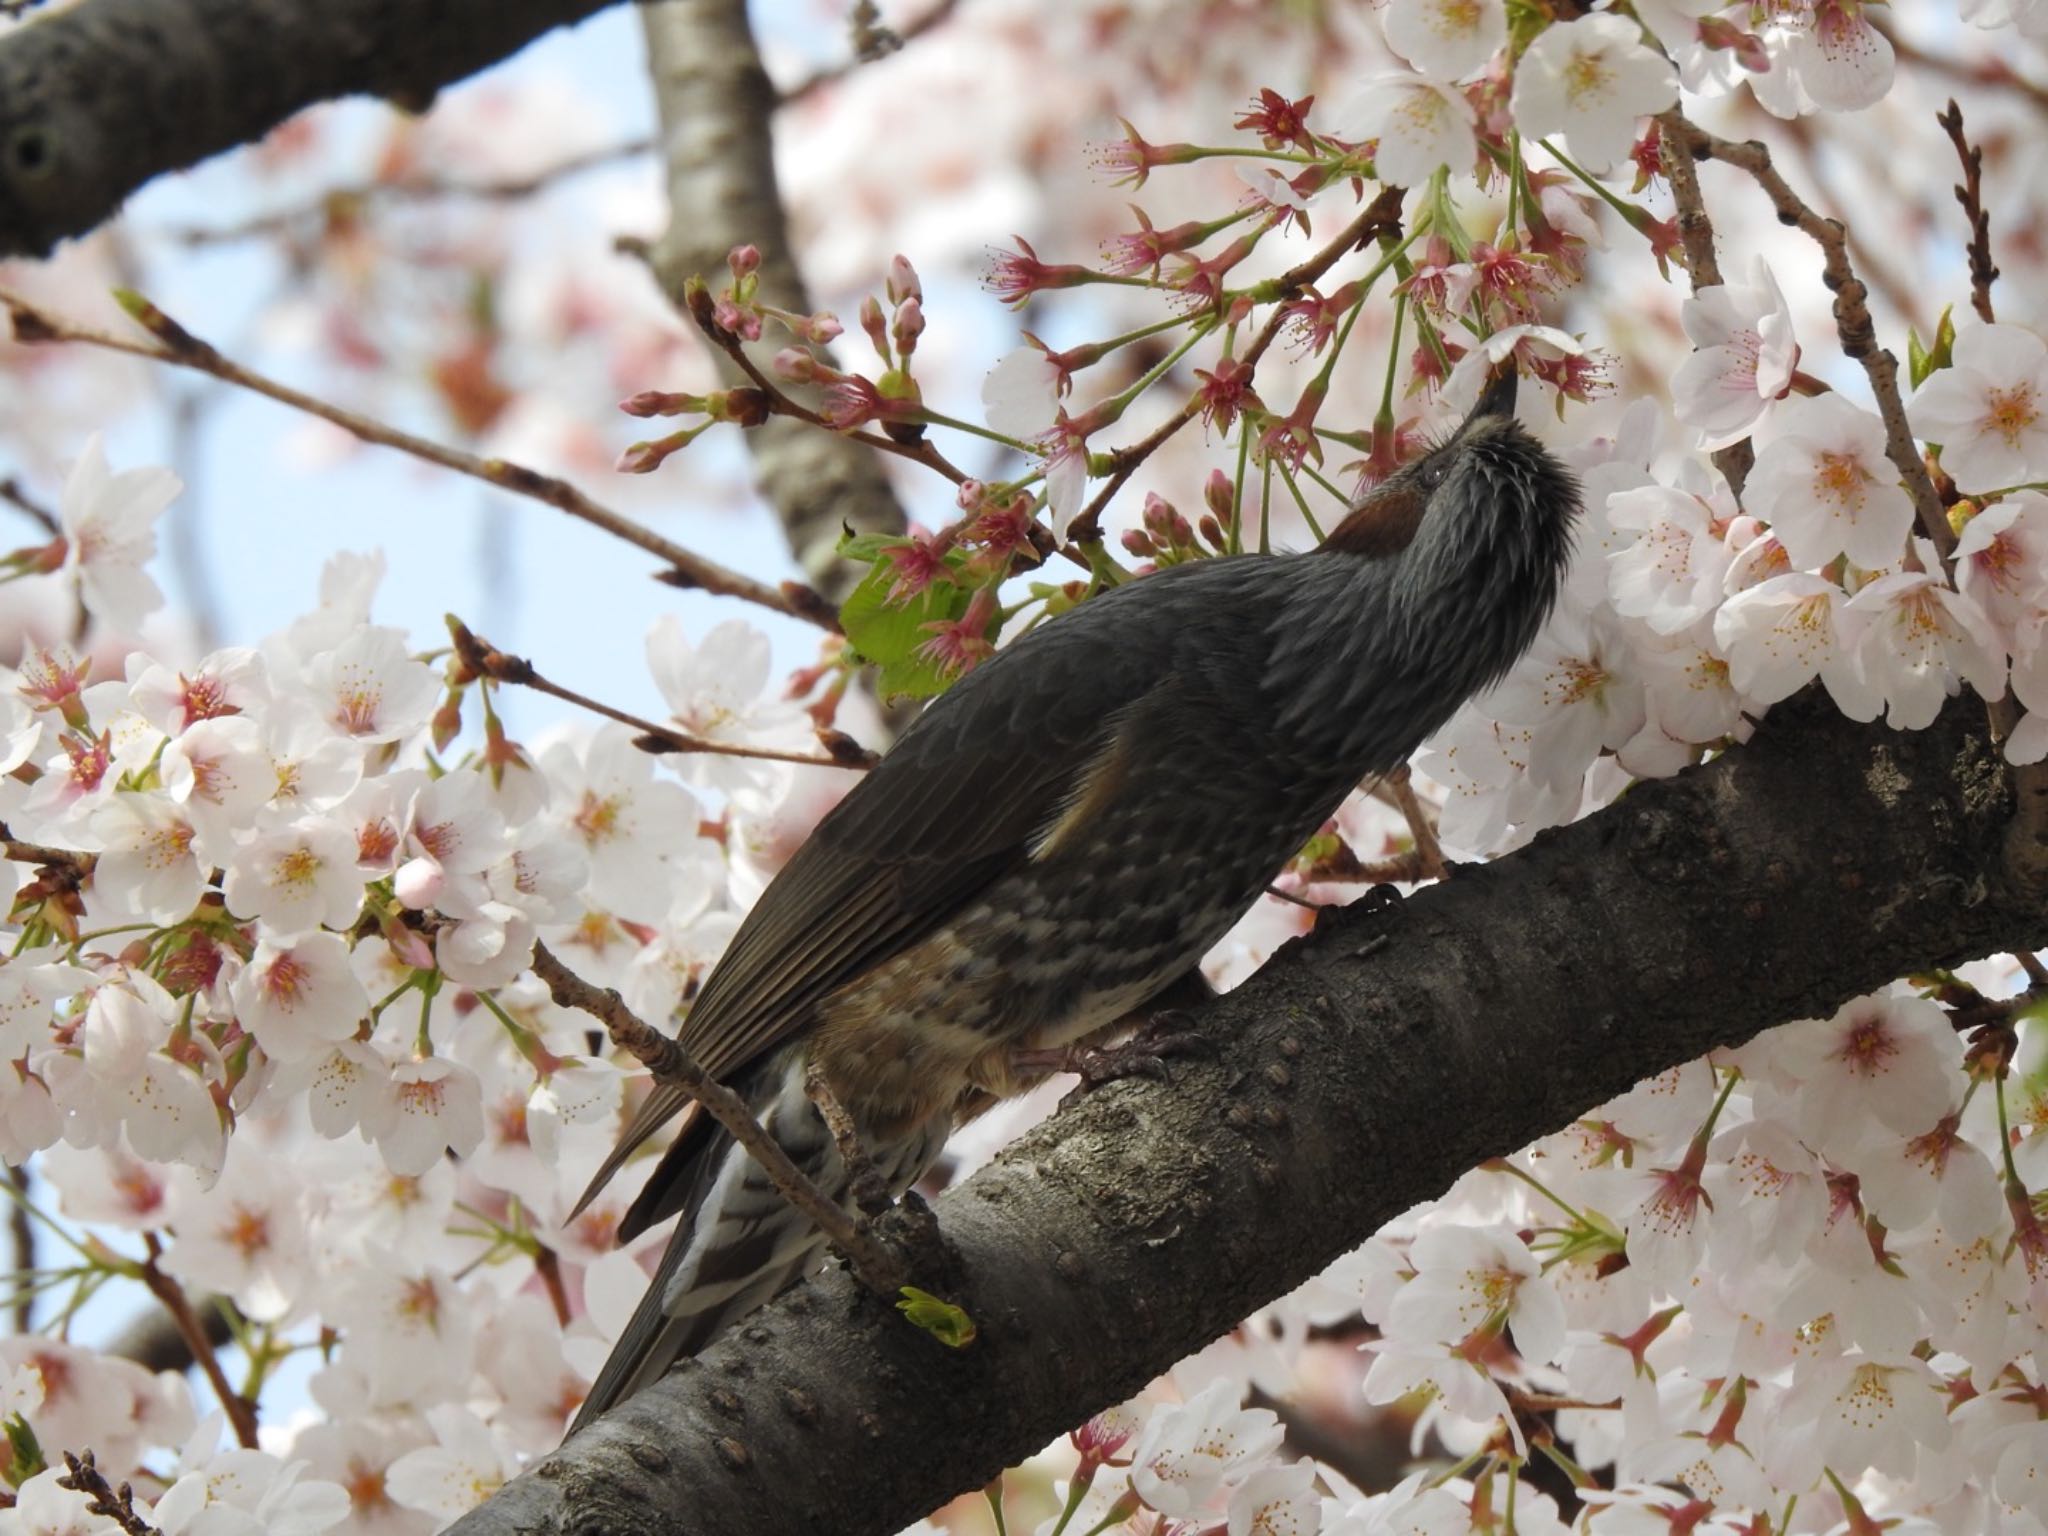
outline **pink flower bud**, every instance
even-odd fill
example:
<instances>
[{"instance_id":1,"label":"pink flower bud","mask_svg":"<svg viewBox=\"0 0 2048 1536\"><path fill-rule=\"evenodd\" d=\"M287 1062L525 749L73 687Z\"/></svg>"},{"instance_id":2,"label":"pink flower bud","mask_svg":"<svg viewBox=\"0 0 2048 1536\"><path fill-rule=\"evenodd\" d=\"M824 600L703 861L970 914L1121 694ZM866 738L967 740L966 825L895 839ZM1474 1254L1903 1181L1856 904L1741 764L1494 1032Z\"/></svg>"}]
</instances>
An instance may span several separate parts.
<instances>
[{"instance_id":1,"label":"pink flower bud","mask_svg":"<svg viewBox=\"0 0 2048 1536\"><path fill-rule=\"evenodd\" d=\"M1140 559L1154 558L1159 552L1151 537L1142 530L1133 529L1124 531L1121 537L1122 545L1128 554Z\"/></svg>"},{"instance_id":2,"label":"pink flower bud","mask_svg":"<svg viewBox=\"0 0 2048 1536\"><path fill-rule=\"evenodd\" d=\"M898 308L892 330L892 336L899 356L906 357L913 353L925 328L920 299L913 297L904 301Z\"/></svg>"},{"instance_id":3,"label":"pink flower bud","mask_svg":"<svg viewBox=\"0 0 2048 1536\"><path fill-rule=\"evenodd\" d=\"M727 264L736 279L744 278L758 271L761 261L761 255L758 248L750 244L743 244L732 248L727 257Z\"/></svg>"},{"instance_id":4,"label":"pink flower bud","mask_svg":"<svg viewBox=\"0 0 2048 1536\"><path fill-rule=\"evenodd\" d=\"M877 352L886 358L889 354L886 332L886 325L880 303L870 294L862 300L859 311L860 324Z\"/></svg>"},{"instance_id":5,"label":"pink flower bud","mask_svg":"<svg viewBox=\"0 0 2048 1536\"><path fill-rule=\"evenodd\" d=\"M822 311L808 317L800 331L801 338L816 345L827 345L843 333L843 326L836 315Z\"/></svg>"},{"instance_id":6,"label":"pink flower bud","mask_svg":"<svg viewBox=\"0 0 2048 1536\"><path fill-rule=\"evenodd\" d=\"M908 300L921 301L922 293L920 280L914 268L905 256L897 254L892 259L885 287L888 298L892 304L899 305Z\"/></svg>"},{"instance_id":7,"label":"pink flower bud","mask_svg":"<svg viewBox=\"0 0 2048 1536\"><path fill-rule=\"evenodd\" d=\"M814 355L801 348L792 347L779 350L771 362L772 371L780 378L797 383L812 383L819 377L818 362Z\"/></svg>"},{"instance_id":8,"label":"pink flower bud","mask_svg":"<svg viewBox=\"0 0 2048 1536\"><path fill-rule=\"evenodd\" d=\"M1217 518L1210 514L1204 512L1199 525L1201 536L1213 548L1219 552L1227 552L1228 544L1223 528Z\"/></svg>"},{"instance_id":9,"label":"pink flower bud","mask_svg":"<svg viewBox=\"0 0 2048 1536\"><path fill-rule=\"evenodd\" d=\"M636 394L620 402L619 409L629 415L642 418L680 414L686 411L701 410L702 404L698 397L685 394L648 390Z\"/></svg>"},{"instance_id":10,"label":"pink flower bud","mask_svg":"<svg viewBox=\"0 0 2048 1536\"><path fill-rule=\"evenodd\" d=\"M1204 486L1204 500L1207 507L1220 520L1226 522L1233 516L1235 503L1234 487L1229 477L1221 469L1212 469Z\"/></svg>"}]
</instances>

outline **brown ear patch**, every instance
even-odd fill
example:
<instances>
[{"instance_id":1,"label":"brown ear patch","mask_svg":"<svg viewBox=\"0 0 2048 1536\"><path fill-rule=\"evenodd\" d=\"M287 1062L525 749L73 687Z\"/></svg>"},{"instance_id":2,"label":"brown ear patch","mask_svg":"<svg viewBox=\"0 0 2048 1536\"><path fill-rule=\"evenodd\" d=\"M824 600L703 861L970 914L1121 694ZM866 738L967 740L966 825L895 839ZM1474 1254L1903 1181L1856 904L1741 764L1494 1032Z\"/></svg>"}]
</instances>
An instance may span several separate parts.
<instances>
[{"instance_id":1,"label":"brown ear patch","mask_svg":"<svg viewBox=\"0 0 2048 1536\"><path fill-rule=\"evenodd\" d=\"M1324 540L1321 550L1370 557L1398 555L1413 540L1427 506L1427 497L1413 486L1381 486L1356 507Z\"/></svg>"}]
</instances>

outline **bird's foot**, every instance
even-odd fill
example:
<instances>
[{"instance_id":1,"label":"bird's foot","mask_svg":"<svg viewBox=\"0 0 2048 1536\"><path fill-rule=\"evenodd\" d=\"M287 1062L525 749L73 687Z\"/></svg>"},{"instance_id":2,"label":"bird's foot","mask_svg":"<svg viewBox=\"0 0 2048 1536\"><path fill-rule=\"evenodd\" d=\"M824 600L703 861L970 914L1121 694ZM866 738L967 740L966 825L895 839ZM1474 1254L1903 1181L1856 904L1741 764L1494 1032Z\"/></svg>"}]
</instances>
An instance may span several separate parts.
<instances>
[{"instance_id":1,"label":"bird's foot","mask_svg":"<svg viewBox=\"0 0 2048 1536\"><path fill-rule=\"evenodd\" d=\"M1083 1043L1055 1050L1017 1052L1011 1057L1014 1065L1046 1071L1075 1073L1089 1089L1128 1077L1142 1076L1164 1081L1167 1077L1166 1060L1171 1057L1213 1054L1214 1046L1207 1038L1188 1029L1189 1015L1176 1009L1154 1013L1136 1033L1115 1045L1101 1046Z\"/></svg>"}]
</instances>

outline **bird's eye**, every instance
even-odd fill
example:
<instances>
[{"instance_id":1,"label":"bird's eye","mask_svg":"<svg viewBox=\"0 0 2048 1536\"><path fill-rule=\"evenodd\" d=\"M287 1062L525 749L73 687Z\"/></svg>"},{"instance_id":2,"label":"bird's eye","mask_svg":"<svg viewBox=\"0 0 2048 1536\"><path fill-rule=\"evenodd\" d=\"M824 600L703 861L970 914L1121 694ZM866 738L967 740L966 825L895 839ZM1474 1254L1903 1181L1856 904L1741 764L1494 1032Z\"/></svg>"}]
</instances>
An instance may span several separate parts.
<instances>
[{"instance_id":1,"label":"bird's eye","mask_svg":"<svg viewBox=\"0 0 2048 1536\"><path fill-rule=\"evenodd\" d=\"M1447 476L1449 465L1445 459L1439 457L1425 464L1421 470L1419 477L1423 486L1432 490L1439 487Z\"/></svg>"}]
</instances>

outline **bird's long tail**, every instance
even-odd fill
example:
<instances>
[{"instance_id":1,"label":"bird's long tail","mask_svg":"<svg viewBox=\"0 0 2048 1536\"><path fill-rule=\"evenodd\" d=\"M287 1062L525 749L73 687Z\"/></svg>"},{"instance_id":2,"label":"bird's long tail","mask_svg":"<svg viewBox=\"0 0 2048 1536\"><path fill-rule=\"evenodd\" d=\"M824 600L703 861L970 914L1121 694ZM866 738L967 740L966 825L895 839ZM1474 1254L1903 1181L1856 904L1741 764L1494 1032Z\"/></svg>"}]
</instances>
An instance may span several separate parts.
<instances>
[{"instance_id":1,"label":"bird's long tail","mask_svg":"<svg viewBox=\"0 0 2048 1536\"><path fill-rule=\"evenodd\" d=\"M710 1343L718 1335L817 1267L825 1253L825 1236L778 1192L764 1171L723 1129L701 1116L676 1140L644 1195L622 1230L638 1231L678 1209L681 1215L653 1279L569 1428L572 1434ZM834 1200L847 1199L844 1163L818 1111L806 1095L802 1054L792 1051L770 1061L735 1085L798 1167ZM888 1145L863 1144L894 1192L907 1188L937 1156L949 1126L939 1123Z\"/></svg>"}]
</instances>

